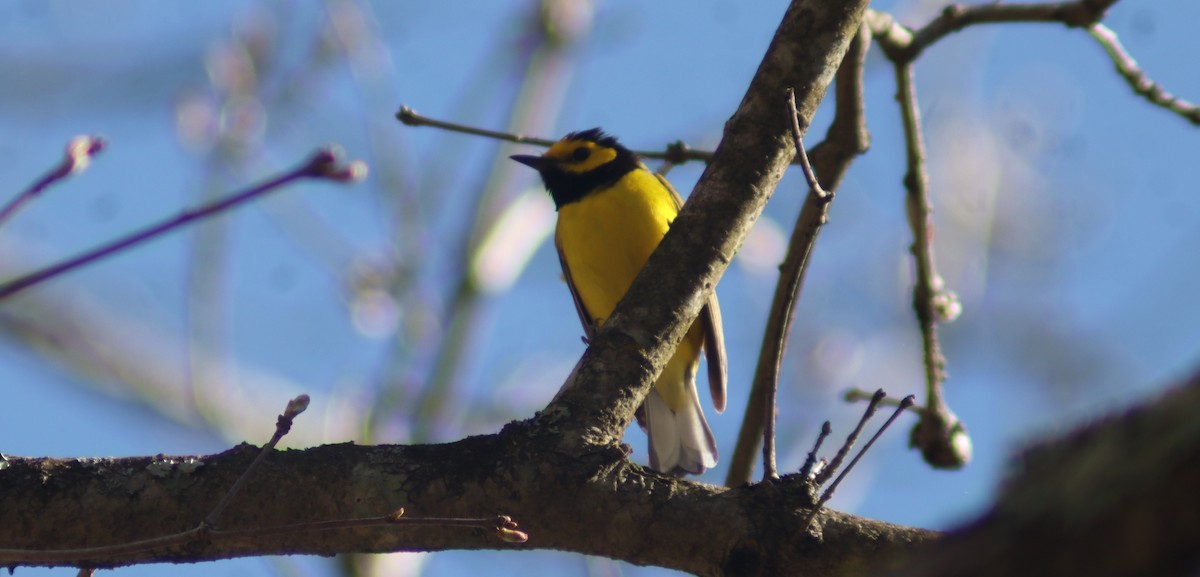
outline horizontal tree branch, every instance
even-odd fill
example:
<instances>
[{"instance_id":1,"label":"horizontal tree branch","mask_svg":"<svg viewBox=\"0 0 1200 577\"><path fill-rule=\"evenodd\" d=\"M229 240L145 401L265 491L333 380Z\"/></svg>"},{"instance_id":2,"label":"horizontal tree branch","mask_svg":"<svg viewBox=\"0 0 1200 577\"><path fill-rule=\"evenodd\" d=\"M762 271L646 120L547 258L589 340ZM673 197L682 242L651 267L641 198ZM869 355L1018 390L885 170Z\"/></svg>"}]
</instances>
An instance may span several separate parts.
<instances>
[{"instance_id":1,"label":"horizontal tree branch","mask_svg":"<svg viewBox=\"0 0 1200 577\"><path fill-rule=\"evenodd\" d=\"M1025 22L1059 23L1070 27L1085 28L1103 19L1107 11L1118 0L1078 0L1063 2L1013 3L997 2L971 5L951 4L945 7L940 15L919 29L910 29L895 21L890 14L873 10L867 12L867 21L877 41L890 60L901 64L914 62L923 51L952 33L974 25Z\"/></svg>"},{"instance_id":2,"label":"horizontal tree branch","mask_svg":"<svg viewBox=\"0 0 1200 577\"><path fill-rule=\"evenodd\" d=\"M111 566L143 562L192 562L265 554L310 554L457 549L558 549L666 566L703 575L825 575L874 574L891 566L891 575L1194 575L1200 564L1194 538L1200 531L1200 419L1200 373L1180 388L1025 452L990 512L947 537L832 511L822 512L820 539L800 527L812 496L796 476L731 489L679 481L629 463L619 449L580 458L557 451L553 433L536 420L512 423L499 433L442 445L360 447L349 443L270 454L215 527L222 532L383 515L404 507L407 517L480 517L509 514L531 538L523 546L504 543L491 530L446 526L390 526L298 532L243 532L239 538L216 538L151 551L58 563L36 562L37 555L19 551L106 546L191 530L209 513L259 452L247 444L217 455L107 459L0 459L0 565ZM757 553L770 546L769 558Z\"/></svg>"},{"instance_id":3,"label":"horizontal tree branch","mask_svg":"<svg viewBox=\"0 0 1200 577\"><path fill-rule=\"evenodd\" d=\"M108 567L143 562L190 562L257 555L476 549L558 549L666 566L707 576L755 567L749 574L811 573L862 566L881 554L901 559L905 550L936 535L932 532L892 525L831 511L823 512L824 537L820 540L803 530L801 510L812 503L806 484L794 476L775 483L731 489L678 481L629 463L619 449L580 460L556 451L552 435L533 421L512 424L499 433L442 445L392 446L333 445L272 453L256 470L251 481L228 505L211 539L97 558L49 562L13 549L85 548L137 541L193 529L205 518L259 452L246 444L217 455L99 459L9 459L0 476L0 565L28 565ZM511 516L531 538L524 546L504 543L491 531L449 526L392 526L294 532L244 532L283 525L385 515L402 507L406 518ZM777 554L765 559L757 551L768 543Z\"/></svg>"},{"instance_id":4,"label":"horizontal tree branch","mask_svg":"<svg viewBox=\"0 0 1200 577\"><path fill-rule=\"evenodd\" d=\"M273 455L224 515L221 530L383 515L403 506L414 516L473 517L489 514L510 514L531 537L526 547L564 549L670 567L705 575L843 572L892 551L897 554L933 534L828 512L821 516L824 538L813 537L801 523L801 510L815 504L807 481L793 477L777 483L727 490L651 474L628 462L619 443L636 407L731 260L795 154L787 118L779 104L787 88L796 90L799 112L807 127L861 19L867 1L796 0L789 8L738 111L726 125L725 135L697 188L660 247L595 339L563 393L534 421L510 426L501 433L438 446L374 447L335 446ZM189 530L211 508L246 464L243 451L203 458L204 465L187 474L149 459L82 462L18 460L0 482L18 482L0 491L3 506L0 542L5 548L90 547L109 540L142 539ZM464 534L462 528L351 529L341 541L324 532L238 538L213 538L150 556L85 560L98 566L139 561L188 561L257 554L494 548L508 546L486 531ZM47 484L65 492L52 508Z\"/></svg>"}]
</instances>

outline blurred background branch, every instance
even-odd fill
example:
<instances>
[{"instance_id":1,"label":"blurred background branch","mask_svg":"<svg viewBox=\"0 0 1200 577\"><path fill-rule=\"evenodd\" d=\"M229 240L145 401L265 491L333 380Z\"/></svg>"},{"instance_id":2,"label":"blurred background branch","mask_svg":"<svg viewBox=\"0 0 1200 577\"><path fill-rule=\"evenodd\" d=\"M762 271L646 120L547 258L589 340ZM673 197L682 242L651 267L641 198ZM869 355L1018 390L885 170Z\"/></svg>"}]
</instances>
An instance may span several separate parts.
<instances>
[{"instance_id":1,"label":"blurred background branch","mask_svg":"<svg viewBox=\"0 0 1200 577\"><path fill-rule=\"evenodd\" d=\"M216 3L191 8L10 2L0 9L0 73L12 81L0 93L0 191L21 191L72 134L93 130L119 141L83 179L64 180L0 228L0 282L13 278L259 175L273 173L316 144L337 140L373 167L369 179L351 195L302 186L215 222L212 234L163 240L0 303L0 377L8 410L0 423L0 452L36 455L203 453L270 434L262 413L303 391L314 395L313 407L285 443L414 442L489 432L544 407L583 350L571 305L545 237L554 214L536 181L511 179L501 146L477 138L398 127L392 115L403 102L436 118L552 137L601 124L637 149L686 140L690 156L713 147L785 3L659 5L522 1L414 6L328 0L314 9ZM982 2L955 8L914 0L879 4L869 20L878 47L907 34L917 67L931 204L937 208L937 271L968 313L938 334L955 371L943 401L972 426L973 464L958 475L933 474L887 436L844 484L830 506L900 523L944 529L983 507L1013 443L1143 397L1200 355L1200 309L1188 306L1200 273L1191 266L1200 220L1190 167L1195 136L1188 102L1168 94L1200 94L1200 79L1185 66L1196 4L1081 2L1011 6ZM838 190L838 207L806 265L797 322L779 362L779 470L797 470L821 421L852 421L860 408L842 405L839 390L885 386L897 396L919 391L925 379L920 335L912 329L912 260L902 250L911 240L895 186L904 168L899 115L872 115L873 149L837 187L816 146L811 156L822 184ZM807 204L799 171L791 171L719 286L730 352L731 412L712 419L724 460L705 482L750 478L734 433L745 404L768 318L780 263L792 259L788 229ZM535 555L390 555L359 558L334 566L318 560L229 561L241 573L297 575L328 571L380 574L507 572L656 575L657 571L541 552ZM893 110L893 68L876 55L863 60L863 108ZM1075 28L1119 34L1120 77ZM704 167L692 162L672 169L672 181L685 195ZM838 87L839 105L819 112L813 127L834 132L845 88ZM1072 28L1011 24L1032 9ZM1174 112L1131 104L1126 85ZM1138 219L1125 216L1130 197L1137 197ZM632 460L645 462L634 432Z\"/></svg>"}]
</instances>

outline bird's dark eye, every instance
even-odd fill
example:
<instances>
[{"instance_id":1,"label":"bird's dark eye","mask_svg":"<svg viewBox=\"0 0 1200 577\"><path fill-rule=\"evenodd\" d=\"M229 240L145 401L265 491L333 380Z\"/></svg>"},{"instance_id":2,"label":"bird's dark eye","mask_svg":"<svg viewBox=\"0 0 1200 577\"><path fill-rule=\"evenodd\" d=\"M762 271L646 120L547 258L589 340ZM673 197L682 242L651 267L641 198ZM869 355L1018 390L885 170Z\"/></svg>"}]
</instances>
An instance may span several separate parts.
<instances>
[{"instance_id":1,"label":"bird's dark eye","mask_svg":"<svg viewBox=\"0 0 1200 577\"><path fill-rule=\"evenodd\" d=\"M575 149L572 153L572 159L577 162L581 162L586 160L589 158L591 151L589 148L582 147Z\"/></svg>"}]
</instances>

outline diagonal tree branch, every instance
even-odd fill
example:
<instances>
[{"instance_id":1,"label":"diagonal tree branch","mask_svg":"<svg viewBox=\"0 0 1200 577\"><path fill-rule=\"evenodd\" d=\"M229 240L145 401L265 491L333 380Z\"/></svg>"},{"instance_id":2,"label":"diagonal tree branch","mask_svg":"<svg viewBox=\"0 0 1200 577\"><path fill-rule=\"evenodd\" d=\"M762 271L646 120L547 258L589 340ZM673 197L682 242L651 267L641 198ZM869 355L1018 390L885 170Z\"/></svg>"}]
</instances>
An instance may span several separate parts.
<instances>
[{"instance_id":1,"label":"diagonal tree branch","mask_svg":"<svg viewBox=\"0 0 1200 577\"><path fill-rule=\"evenodd\" d=\"M793 230L787 253L780 269L780 279L776 287L749 398L725 484L731 487L750 481L756 452L760 446L766 418L775 401L768 392L771 381L777 381L782 360L784 344L792 322L794 303L798 300L809 258L821 228L827 219L832 199L822 199L810 193L806 198ZM836 81L836 112L825 139L813 148L810 156L814 169L828 190L836 191L854 158L865 151L869 145L863 98L863 69L871 39L864 26L855 37L838 71Z\"/></svg>"},{"instance_id":2,"label":"diagonal tree branch","mask_svg":"<svg viewBox=\"0 0 1200 577\"><path fill-rule=\"evenodd\" d=\"M543 415L572 452L591 446L616 446L642 398L707 299L796 154L790 128L779 107L788 88L795 87L802 123L807 126L859 26L866 2L825 2L809 0L792 2L737 112L726 124L724 136L696 188L663 241L596 337L562 392Z\"/></svg>"},{"instance_id":3,"label":"diagonal tree branch","mask_svg":"<svg viewBox=\"0 0 1200 577\"><path fill-rule=\"evenodd\" d=\"M1115 32L1098 22L1089 27L1088 32L1101 46L1112 60L1116 70L1137 95L1141 96L1151 103L1177 114L1195 125L1200 125L1200 105L1196 104L1175 96L1169 92L1160 84L1150 79L1138 65L1135 59L1124 49Z\"/></svg>"},{"instance_id":4,"label":"diagonal tree branch","mask_svg":"<svg viewBox=\"0 0 1200 577\"><path fill-rule=\"evenodd\" d=\"M326 148L315 153L301 165L254 186L193 209L186 210L173 217L151 225L73 257L0 284L0 300L6 299L26 289L78 268L119 253L182 227L202 221L212 216L222 213L298 180L313 178L339 182L351 182L360 180L366 176L367 166L361 162L342 163L339 157L340 149Z\"/></svg>"},{"instance_id":5,"label":"diagonal tree branch","mask_svg":"<svg viewBox=\"0 0 1200 577\"><path fill-rule=\"evenodd\" d=\"M337 446L273 455L223 517L228 529L249 525L278 526L303 521L381 515L403 506L419 516L471 517L486 513L512 514L530 534L529 547L564 549L672 567L700 574L845 571L885 552L897 552L933 534L828 512L820 514L825 540L814 540L795 514L781 524L777 514L814 505L808 482L793 476L768 487L750 486L734 491L662 477L629 463L618 443L638 403L725 270L795 154L788 124L780 121L780 101L787 88L795 87L802 121L808 125L861 20L867 1L795 0L787 11L738 111L727 123L725 136L696 190L658 250L586 353L566 390L533 421L511 425L499 434L472 438L448 445L372 448ZM87 463L47 460L15 460L0 489L0 542L11 548L35 548L51 539L65 547L90 547L112 539L136 540L186 529L214 505L244 465L245 450L201 458L205 465L189 474L154 466L151 458ZM95 559L94 567L146 561L191 561L251 554L492 548L502 546L491 536L429 527L418 529L357 529L340 541L323 532L195 545L150 556ZM44 493L48 484L64 490L52 507ZM114 516L125 520L121 536L109 527Z\"/></svg>"},{"instance_id":6,"label":"diagonal tree branch","mask_svg":"<svg viewBox=\"0 0 1200 577\"><path fill-rule=\"evenodd\" d=\"M0 227L4 224L23 207L41 194L52 185L72 175L86 170L92 158L104 149L106 143L102 138L95 136L78 136L71 139L68 144L63 158L60 163L9 201L0 206Z\"/></svg>"}]
</instances>

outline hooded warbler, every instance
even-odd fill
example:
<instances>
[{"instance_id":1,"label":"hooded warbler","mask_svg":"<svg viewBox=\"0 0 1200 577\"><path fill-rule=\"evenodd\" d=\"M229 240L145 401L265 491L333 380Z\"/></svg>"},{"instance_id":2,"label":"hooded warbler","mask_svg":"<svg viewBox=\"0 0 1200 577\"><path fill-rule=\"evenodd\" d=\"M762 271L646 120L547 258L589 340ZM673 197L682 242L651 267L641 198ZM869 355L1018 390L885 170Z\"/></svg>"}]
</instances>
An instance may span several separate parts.
<instances>
[{"instance_id":1,"label":"hooded warbler","mask_svg":"<svg viewBox=\"0 0 1200 577\"><path fill-rule=\"evenodd\" d=\"M588 339L599 330L666 233L683 202L666 179L652 172L628 149L611 136L597 128L568 134L540 156L515 155L510 158L538 170L558 210L555 241L562 269ZM726 363L719 305L714 293L670 359L636 415L648 437L650 467L677 476L702 473L717 462L717 447L700 405L695 379L702 348L706 353L710 390L716 412L725 410Z\"/></svg>"}]
</instances>

